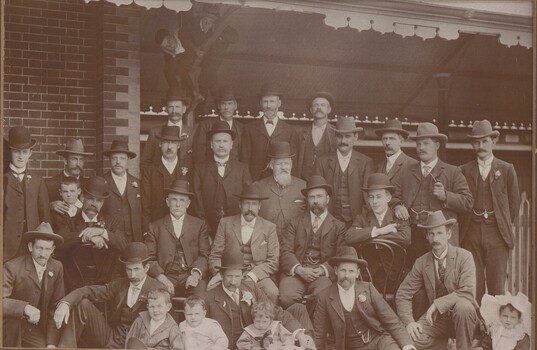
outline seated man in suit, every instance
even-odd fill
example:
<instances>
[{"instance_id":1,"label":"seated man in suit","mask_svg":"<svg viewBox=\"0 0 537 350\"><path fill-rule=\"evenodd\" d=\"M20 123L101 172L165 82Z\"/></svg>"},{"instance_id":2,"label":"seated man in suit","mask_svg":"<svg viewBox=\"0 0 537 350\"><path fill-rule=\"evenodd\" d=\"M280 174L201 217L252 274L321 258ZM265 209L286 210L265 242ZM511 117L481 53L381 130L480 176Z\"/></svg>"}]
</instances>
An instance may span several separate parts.
<instances>
[{"instance_id":1,"label":"seated man in suit","mask_svg":"<svg viewBox=\"0 0 537 350\"><path fill-rule=\"evenodd\" d=\"M359 259L354 248L350 247L343 247L341 254L328 260L335 270L337 281L320 293L316 306L314 317L314 339L318 350L324 350L326 346L326 336L328 332L334 334L336 349L393 350L406 350L415 349L409 336L400 320L375 287L370 283L356 280L360 274L360 267L367 267L367 261Z\"/></svg>"},{"instance_id":2,"label":"seated man in suit","mask_svg":"<svg viewBox=\"0 0 537 350\"><path fill-rule=\"evenodd\" d=\"M54 306L64 295L63 267L61 263L51 257L55 247L63 242L62 237L54 233L49 223L41 223L36 229L25 233L24 239L30 252L4 263L3 288L3 347L34 347L38 348L53 347L58 345L60 334L53 321Z\"/></svg>"},{"instance_id":3,"label":"seated man in suit","mask_svg":"<svg viewBox=\"0 0 537 350\"><path fill-rule=\"evenodd\" d=\"M186 213L194 193L191 192L189 182L182 180L176 180L170 188L165 188L166 202L169 209L169 214L149 224L148 232L144 234L144 240L149 250L149 254L152 259L149 274L165 285L171 295L183 296L193 294L199 295L206 290L206 278L208 271L207 258L210 250L210 246L207 225L201 220Z\"/></svg>"},{"instance_id":4,"label":"seated man in suit","mask_svg":"<svg viewBox=\"0 0 537 350\"><path fill-rule=\"evenodd\" d=\"M278 300L278 289L271 277L278 271L279 261L279 244L275 224L257 216L262 202L267 197L261 197L256 186L245 184L241 194L233 194L240 199L241 214L224 218L220 222L209 259L210 270L214 276L208 285L213 286L222 279L217 267L221 265L222 253L226 250L240 251L243 256L246 268L244 276L245 282L258 285L261 290L276 304Z\"/></svg>"},{"instance_id":5,"label":"seated man in suit","mask_svg":"<svg viewBox=\"0 0 537 350\"><path fill-rule=\"evenodd\" d=\"M476 284L475 266L471 253L448 243L456 219L446 219L442 211L430 213L424 225L418 225L427 232L427 238L432 250L417 259L412 269L399 287L396 297L397 312L418 349L446 349L448 337L456 338L457 349L471 349L474 331L477 320L476 310L478 306L475 300ZM412 309L412 300L415 294L425 288L429 308L416 322L413 316Z\"/></svg>"},{"instance_id":6,"label":"seated man in suit","mask_svg":"<svg viewBox=\"0 0 537 350\"><path fill-rule=\"evenodd\" d=\"M85 344L95 348L125 348L125 339L130 327L142 311L147 311L147 295L150 291L165 288L161 283L146 275L149 268L147 247L142 242L134 242L128 244L122 252L119 260L123 263L127 277L120 278L104 285L85 286L71 292L60 300L54 314L54 321L58 329L65 324L58 346L68 348L77 348L79 340L83 337ZM93 303L94 301L110 303L109 314L106 319L103 314Z\"/></svg>"}]
</instances>

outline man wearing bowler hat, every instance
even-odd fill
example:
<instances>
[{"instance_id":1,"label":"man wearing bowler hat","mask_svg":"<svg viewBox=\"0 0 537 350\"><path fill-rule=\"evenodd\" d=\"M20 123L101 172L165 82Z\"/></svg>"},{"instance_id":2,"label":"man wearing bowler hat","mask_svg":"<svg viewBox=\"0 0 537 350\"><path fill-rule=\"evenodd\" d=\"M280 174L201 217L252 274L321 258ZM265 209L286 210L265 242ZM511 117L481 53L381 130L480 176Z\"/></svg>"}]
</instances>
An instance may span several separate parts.
<instances>
[{"instance_id":1,"label":"man wearing bowler hat","mask_svg":"<svg viewBox=\"0 0 537 350\"><path fill-rule=\"evenodd\" d=\"M370 283L357 280L360 275L360 269L367 267L367 261L359 259L354 248L350 247L345 247L338 256L330 258L328 262L334 269L338 280L320 293L316 306L314 317L314 339L318 350L324 350L326 346L326 336L329 331L335 336L335 349L394 350L410 350L415 348L401 321L374 286Z\"/></svg>"},{"instance_id":2,"label":"man wearing bowler hat","mask_svg":"<svg viewBox=\"0 0 537 350\"><path fill-rule=\"evenodd\" d=\"M109 150L104 151L103 155L109 158L111 170L103 175L107 182L110 195L105 202L102 209L103 214L108 215L112 215L117 218L119 229L124 232L125 236L129 242L136 241L143 241L142 235L145 229L142 225L141 180L128 173L128 160L136 157L136 153L129 150L128 143L123 141L114 140Z\"/></svg>"},{"instance_id":3,"label":"man wearing bowler hat","mask_svg":"<svg viewBox=\"0 0 537 350\"><path fill-rule=\"evenodd\" d=\"M246 135L244 144L241 150L243 152L245 161L249 164L252 177L255 182L271 174L267 165L270 160L268 154L271 144L275 142L287 142L290 146L292 155L297 154L297 134L294 128L286 122L278 118L278 111L281 106L281 98L282 94L273 87L265 83L259 94L261 109L263 113L263 117L248 124L246 128ZM293 173L293 176L296 172L296 167Z\"/></svg>"},{"instance_id":4,"label":"man wearing bowler hat","mask_svg":"<svg viewBox=\"0 0 537 350\"><path fill-rule=\"evenodd\" d=\"M358 140L358 134L363 128L355 126L354 118L350 117L339 117L335 129L337 144L337 150L316 159L314 167L314 174L324 177L334 190L334 195L330 203L329 208L330 213L337 219L343 222L349 227L354 217L362 213L362 209L364 205L364 197L361 189L366 180L367 176L373 172L373 163L372 159L357 151L353 150L354 143Z\"/></svg>"},{"instance_id":5,"label":"man wearing bowler hat","mask_svg":"<svg viewBox=\"0 0 537 350\"><path fill-rule=\"evenodd\" d=\"M520 195L516 172L513 165L497 158L492 153L499 136L499 132L493 129L488 119L474 122L471 133L468 137L478 158L461 166L462 173L465 176L474 199L473 209L461 222L461 237L462 247L470 251L473 255L476 266L477 282L476 300L480 302L485 290L485 281L487 288L487 293L491 295L501 295L505 293L505 285L509 252L514 246L512 226L518 212L520 201Z\"/></svg>"},{"instance_id":6,"label":"man wearing bowler hat","mask_svg":"<svg viewBox=\"0 0 537 350\"><path fill-rule=\"evenodd\" d=\"M209 258L209 265L213 276L208 287L222 280L218 268L221 264L222 253L227 250L240 251L243 256L245 265L244 278L246 283L256 284L274 304L278 302L278 289L272 279L278 270L279 264L280 248L275 224L258 216L262 201L267 198L260 195L257 186L245 184L240 194L233 194L240 199L239 206L241 214L223 218L220 222Z\"/></svg>"},{"instance_id":7,"label":"man wearing bowler hat","mask_svg":"<svg viewBox=\"0 0 537 350\"><path fill-rule=\"evenodd\" d=\"M198 217L206 221L210 229L210 235L214 239L219 222L224 216L235 215L240 212L238 198L232 195L234 193L239 193L243 184L251 182L250 174L247 165L234 159L230 158L230 153L234 146L234 139L237 137L235 131L231 129L227 123L223 121L215 121L207 135L213 155L211 159L207 159L204 163L199 163L195 165L194 170L193 181L194 191L196 195L196 210Z\"/></svg>"},{"instance_id":8,"label":"man wearing bowler hat","mask_svg":"<svg viewBox=\"0 0 537 350\"><path fill-rule=\"evenodd\" d=\"M81 138L73 138L67 140L65 147L55 152L58 155L64 158L64 167L63 171L46 180L45 181L47 188L51 210L55 211L61 214L66 214L69 210L69 205L62 201L60 194L60 186L64 177L74 176L79 182L81 186L85 180L83 176L84 163L85 163L87 157L93 154L85 151Z\"/></svg>"},{"instance_id":9,"label":"man wearing bowler hat","mask_svg":"<svg viewBox=\"0 0 537 350\"><path fill-rule=\"evenodd\" d=\"M475 267L472 254L464 249L456 247L449 243L456 219L447 219L440 210L429 214L425 222L418 226L425 231L431 250L416 260L412 269L399 287L396 297L397 312L418 349L445 349L449 337L456 338L457 349L471 349L474 330L477 320L476 312L477 304L475 300ZM416 322L413 316L412 301L414 296L420 289L425 289L428 309Z\"/></svg>"},{"instance_id":10,"label":"man wearing bowler hat","mask_svg":"<svg viewBox=\"0 0 537 350\"><path fill-rule=\"evenodd\" d=\"M287 223L293 218L305 212L306 208L306 204L301 191L307 186L305 181L292 175L293 163L292 159L294 155L288 142L280 141L275 141L270 144L270 149L268 155L270 161L268 165L272 172L271 176L268 176L254 183L260 191L260 195L267 198L264 202L259 212L259 216L276 224L277 233L280 242L284 233Z\"/></svg>"},{"instance_id":11,"label":"man wearing bowler hat","mask_svg":"<svg viewBox=\"0 0 537 350\"><path fill-rule=\"evenodd\" d=\"M50 222L49 200L45 183L40 176L28 169L28 163L37 141L31 137L29 130L21 126L10 128L8 136L8 143L10 155L10 164L4 172L4 191L3 228L3 262L7 261L16 256L24 253L26 249L21 243L23 234L29 230L33 230L42 222Z\"/></svg>"},{"instance_id":12,"label":"man wearing bowler hat","mask_svg":"<svg viewBox=\"0 0 537 350\"><path fill-rule=\"evenodd\" d=\"M205 291L208 270L207 259L210 250L210 246L207 226L204 221L185 213L194 195L188 182L184 180L175 180L170 187L163 190L166 195L166 203L169 209L169 214L149 224L149 229L144 235L144 240L149 250L149 254L152 259L149 275L155 278L165 285L171 295L183 296L193 294L199 295Z\"/></svg>"},{"instance_id":13,"label":"man wearing bowler hat","mask_svg":"<svg viewBox=\"0 0 537 350\"><path fill-rule=\"evenodd\" d=\"M329 155L336 151L338 143L333 126L328 123L328 117L334 105L335 100L332 94L325 92L317 92L308 97L306 106L310 111L313 117L312 129L308 129L301 134L298 139L297 176L305 180L309 178L313 174L314 164L316 159L324 155Z\"/></svg>"},{"instance_id":14,"label":"man wearing bowler hat","mask_svg":"<svg viewBox=\"0 0 537 350\"><path fill-rule=\"evenodd\" d=\"M401 148L404 141L408 136L409 132L403 129L400 121L396 119L391 119L386 121L384 127L374 131L381 139L386 158L375 167L375 172L387 174L390 181L404 168L419 163L414 158L410 157L403 152Z\"/></svg>"},{"instance_id":15,"label":"man wearing bowler hat","mask_svg":"<svg viewBox=\"0 0 537 350\"><path fill-rule=\"evenodd\" d=\"M63 297L57 305L54 315L54 319L57 329L65 325L58 347L71 348L77 348L79 340L83 339L86 346L96 348L124 348L126 336L131 325L141 312L147 310L147 294L153 290L164 288L161 283L147 275L149 268L148 260L150 259L146 245L140 242L128 243L118 260L123 263L127 277L120 278L104 285L85 286L75 290ZM106 318L100 310L93 304L94 300L107 303L109 312Z\"/></svg>"},{"instance_id":16,"label":"man wearing bowler hat","mask_svg":"<svg viewBox=\"0 0 537 350\"><path fill-rule=\"evenodd\" d=\"M51 257L55 247L63 242L62 237L54 233L49 223L41 223L38 227L24 234L24 242L28 250L25 254L9 261L4 264L3 285L3 347L31 347L42 348L58 345L60 331L55 327L53 316L55 305L64 295L63 268L61 263Z\"/></svg>"},{"instance_id":17,"label":"man wearing bowler hat","mask_svg":"<svg viewBox=\"0 0 537 350\"><path fill-rule=\"evenodd\" d=\"M320 291L330 285L335 277L333 269L328 263L328 259L338 254L344 245L345 237L345 224L334 218L328 211L328 207L333 192L330 184L321 176L313 176L308 179L306 188L301 191L307 200L309 210L305 213L294 218L289 222L281 244L281 270L285 275L280 281L279 287L280 293L280 302L283 307L288 307L295 303L300 303L305 295L310 295L317 297Z\"/></svg>"}]
</instances>

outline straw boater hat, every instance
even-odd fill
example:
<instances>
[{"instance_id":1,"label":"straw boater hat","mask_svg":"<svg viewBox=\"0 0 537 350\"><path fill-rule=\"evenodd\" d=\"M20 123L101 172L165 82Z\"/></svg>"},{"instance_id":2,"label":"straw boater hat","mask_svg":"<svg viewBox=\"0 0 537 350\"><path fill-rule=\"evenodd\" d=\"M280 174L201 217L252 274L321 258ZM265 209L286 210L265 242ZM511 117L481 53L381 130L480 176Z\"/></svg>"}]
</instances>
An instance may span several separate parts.
<instances>
[{"instance_id":1,"label":"straw boater hat","mask_svg":"<svg viewBox=\"0 0 537 350\"><path fill-rule=\"evenodd\" d=\"M50 240L54 240L56 246L57 245L62 244L64 240L62 236L54 233L50 224L46 222L42 222L38 227L33 230L26 232L23 239L27 242L35 238L42 239Z\"/></svg>"},{"instance_id":2,"label":"straw boater hat","mask_svg":"<svg viewBox=\"0 0 537 350\"><path fill-rule=\"evenodd\" d=\"M216 100L217 102L230 101L236 101L236 102L240 100L240 98L235 95L233 90L229 87L225 86L221 86L218 91L217 94Z\"/></svg>"},{"instance_id":3,"label":"straw boater hat","mask_svg":"<svg viewBox=\"0 0 537 350\"><path fill-rule=\"evenodd\" d=\"M96 177L91 177L84 181L82 187L83 191L88 194L96 198L103 199L107 198L110 195L107 181L103 177L95 176Z\"/></svg>"},{"instance_id":4,"label":"straw boater hat","mask_svg":"<svg viewBox=\"0 0 537 350\"><path fill-rule=\"evenodd\" d=\"M362 191L368 192L373 190L384 189L388 190L392 195L395 191L395 186L391 185L389 178L386 174L380 173L373 173L368 176L364 187L362 187Z\"/></svg>"},{"instance_id":5,"label":"straw boater hat","mask_svg":"<svg viewBox=\"0 0 537 350\"><path fill-rule=\"evenodd\" d=\"M230 128L229 124L227 122L220 120L218 120L213 123L211 128L206 134L207 141L208 140L210 140L214 134L219 133L226 133L230 135L232 139L233 140L234 140L236 136L236 132Z\"/></svg>"},{"instance_id":6,"label":"straw boater hat","mask_svg":"<svg viewBox=\"0 0 537 350\"><path fill-rule=\"evenodd\" d=\"M261 196L259 187L256 185L245 183L243 185L241 194L232 194L236 197L241 198L239 199L258 200L265 200L269 198L267 197L263 197Z\"/></svg>"},{"instance_id":7,"label":"straw boater hat","mask_svg":"<svg viewBox=\"0 0 537 350\"><path fill-rule=\"evenodd\" d=\"M103 151L103 155L110 157L112 154L117 153L126 153L130 160L131 159L136 157L136 153L129 150L127 142L116 140L114 140L111 145L110 149L106 151Z\"/></svg>"},{"instance_id":8,"label":"straw boater hat","mask_svg":"<svg viewBox=\"0 0 537 350\"><path fill-rule=\"evenodd\" d=\"M484 120L480 121L475 121L473 125L472 126L472 130L471 134L467 135L467 138L472 139L478 139L490 136L493 138L495 138L499 137L500 133L499 131L495 130L493 130L491 123L487 120Z\"/></svg>"},{"instance_id":9,"label":"straw boater hat","mask_svg":"<svg viewBox=\"0 0 537 350\"><path fill-rule=\"evenodd\" d=\"M438 127L435 125L431 123L427 122L423 122L418 124L416 136L410 136L410 138L416 140L424 138L429 138L436 139L443 143L447 142L448 138L446 135L439 133Z\"/></svg>"},{"instance_id":10,"label":"straw boater hat","mask_svg":"<svg viewBox=\"0 0 537 350\"><path fill-rule=\"evenodd\" d=\"M172 186L168 188L164 188L164 192L166 195L170 193L173 193L186 195L190 197L194 197L195 195L190 189L190 185L188 181L184 180L175 180L172 184Z\"/></svg>"},{"instance_id":11,"label":"straw boater hat","mask_svg":"<svg viewBox=\"0 0 537 350\"><path fill-rule=\"evenodd\" d=\"M244 258L242 253L237 249L230 249L229 247L223 251L221 258L221 266L215 266L215 269L220 270L232 269L236 270L240 269L241 270L247 270L248 267L244 264Z\"/></svg>"},{"instance_id":12,"label":"straw boater hat","mask_svg":"<svg viewBox=\"0 0 537 350\"><path fill-rule=\"evenodd\" d=\"M316 92L308 96L306 105L307 109L311 108L312 103L315 98L320 97L327 99L332 109L335 107L335 99L333 95L331 93L323 91L319 91L321 92Z\"/></svg>"},{"instance_id":13,"label":"straw boater hat","mask_svg":"<svg viewBox=\"0 0 537 350\"><path fill-rule=\"evenodd\" d=\"M328 263L333 267L334 267L341 263L346 262L356 263L362 268L366 268L368 265L367 261L359 258L357 254L355 249L347 246L341 249L340 255L334 257L328 258Z\"/></svg>"},{"instance_id":14,"label":"straw boater hat","mask_svg":"<svg viewBox=\"0 0 537 350\"><path fill-rule=\"evenodd\" d=\"M452 224L456 223L456 219L452 218L447 220L446 219L442 211L438 210L428 215L426 223L422 225L423 224L418 224L417 226L421 228L428 229L436 228L436 227L452 225Z\"/></svg>"},{"instance_id":15,"label":"straw boater hat","mask_svg":"<svg viewBox=\"0 0 537 350\"><path fill-rule=\"evenodd\" d=\"M66 157L71 154L78 155L87 156L91 156L92 154L93 153L85 152L84 147L84 146L81 139L77 138L78 139L69 139L66 144L65 148L57 151L55 152L56 154L61 156Z\"/></svg>"},{"instance_id":16,"label":"straw boater hat","mask_svg":"<svg viewBox=\"0 0 537 350\"><path fill-rule=\"evenodd\" d=\"M268 157L273 159L290 158L294 157L296 155L291 153L290 143L283 141L282 141L271 142Z\"/></svg>"},{"instance_id":17,"label":"straw boater hat","mask_svg":"<svg viewBox=\"0 0 537 350\"><path fill-rule=\"evenodd\" d=\"M397 133L401 135L406 139L409 135L409 132L403 129L402 127L402 123L398 120L394 119L390 119L385 122L384 127L380 129L376 129L375 132L380 138L384 133L389 132Z\"/></svg>"},{"instance_id":18,"label":"straw boater hat","mask_svg":"<svg viewBox=\"0 0 537 350\"><path fill-rule=\"evenodd\" d=\"M189 137L186 135L181 135L181 128L177 126L170 126L166 125L161 127L161 134L156 136L158 139L164 141L172 141L179 142L184 141Z\"/></svg>"},{"instance_id":19,"label":"straw boater hat","mask_svg":"<svg viewBox=\"0 0 537 350\"><path fill-rule=\"evenodd\" d=\"M262 87L258 95L261 98L267 96L277 96L281 98L283 94L280 92L270 84L269 83L265 83Z\"/></svg>"},{"instance_id":20,"label":"straw boater hat","mask_svg":"<svg viewBox=\"0 0 537 350\"><path fill-rule=\"evenodd\" d=\"M302 189L301 192L305 197L307 197L310 190L318 188L323 188L327 191L329 196L333 195L332 194L332 186L329 184L327 182L322 176L315 175L308 178L306 185L306 188Z\"/></svg>"},{"instance_id":21,"label":"straw boater hat","mask_svg":"<svg viewBox=\"0 0 537 350\"><path fill-rule=\"evenodd\" d=\"M338 117L336 125L335 132L341 134L351 133L355 133L360 131L364 131L362 127L356 127L355 121L354 118L350 117Z\"/></svg>"},{"instance_id":22,"label":"straw boater hat","mask_svg":"<svg viewBox=\"0 0 537 350\"><path fill-rule=\"evenodd\" d=\"M32 149L37 143L36 139L31 138L31 135L28 129L22 126L17 126L10 129L8 136L8 144L9 148L14 149L20 150L25 149Z\"/></svg>"},{"instance_id":23,"label":"straw boater hat","mask_svg":"<svg viewBox=\"0 0 537 350\"><path fill-rule=\"evenodd\" d=\"M128 244L123 250L119 259L122 263L142 263L148 261L150 258L147 247L144 243L140 242L133 242Z\"/></svg>"}]
</instances>

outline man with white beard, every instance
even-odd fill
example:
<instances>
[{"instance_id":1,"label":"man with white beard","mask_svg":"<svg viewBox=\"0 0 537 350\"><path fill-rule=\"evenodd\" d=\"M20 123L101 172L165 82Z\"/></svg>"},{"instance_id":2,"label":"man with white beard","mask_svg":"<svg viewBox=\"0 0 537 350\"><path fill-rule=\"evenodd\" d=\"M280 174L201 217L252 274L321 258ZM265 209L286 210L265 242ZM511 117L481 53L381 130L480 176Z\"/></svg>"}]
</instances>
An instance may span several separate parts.
<instances>
[{"instance_id":1,"label":"man with white beard","mask_svg":"<svg viewBox=\"0 0 537 350\"><path fill-rule=\"evenodd\" d=\"M286 224L293 218L305 212L306 207L304 197L301 192L306 186L306 181L291 175L294 154L291 154L291 148L289 142L273 142L270 146L270 150L268 156L270 159L269 166L272 171L272 175L260 180L255 183L260 190L261 197L269 197L264 201L258 215L276 224L278 237L280 241L285 229Z\"/></svg>"}]
</instances>

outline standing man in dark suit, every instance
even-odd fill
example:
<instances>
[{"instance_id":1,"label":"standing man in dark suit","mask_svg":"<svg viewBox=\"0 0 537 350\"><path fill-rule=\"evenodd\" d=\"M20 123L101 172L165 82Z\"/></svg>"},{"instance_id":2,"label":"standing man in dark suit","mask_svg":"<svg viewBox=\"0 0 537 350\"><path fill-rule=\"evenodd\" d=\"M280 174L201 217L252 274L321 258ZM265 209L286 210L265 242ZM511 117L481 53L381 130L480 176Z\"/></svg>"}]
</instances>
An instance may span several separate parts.
<instances>
[{"instance_id":1,"label":"standing man in dark suit","mask_svg":"<svg viewBox=\"0 0 537 350\"><path fill-rule=\"evenodd\" d=\"M10 128L8 142L11 163L4 173L3 192L4 197L3 222L3 262L7 261L16 256L24 253L26 249L21 243L23 234L29 230L33 230L42 222L50 222L49 200L45 183L40 176L28 169L28 163L37 141L31 138L29 130L21 126Z\"/></svg>"},{"instance_id":2,"label":"standing man in dark suit","mask_svg":"<svg viewBox=\"0 0 537 350\"><path fill-rule=\"evenodd\" d=\"M237 137L235 131L231 129L227 123L223 121L215 121L207 135L213 155L212 159L208 159L203 163L196 164L194 170L193 181L194 191L196 195L196 211L199 218L206 221L210 229L210 235L214 239L220 219L226 216L239 214L239 199L231 194L241 192L242 184L251 182L250 174L247 165L229 157L230 153L234 146L234 139Z\"/></svg>"},{"instance_id":3,"label":"standing man in dark suit","mask_svg":"<svg viewBox=\"0 0 537 350\"><path fill-rule=\"evenodd\" d=\"M256 181L270 175L270 172L267 165L270 159L268 155L271 143L278 142L285 142L289 143L292 155L297 153L297 134L294 128L286 122L278 118L278 111L281 106L281 93L266 83L259 94L261 109L263 113L263 117L248 124L246 128L246 135L244 144L241 150L244 156L242 158L250 165L250 172L254 181ZM293 175L297 172L295 168Z\"/></svg>"},{"instance_id":4,"label":"standing man in dark suit","mask_svg":"<svg viewBox=\"0 0 537 350\"><path fill-rule=\"evenodd\" d=\"M358 132L364 129L355 126L354 118L339 117L337 122L336 129L337 150L326 155L320 157L315 161L314 170L314 174L324 177L334 190L334 195L330 203L329 208L330 213L337 219L345 223L348 229L351 224L355 216L361 214L364 203L364 197L362 192L362 188L367 178L373 171L373 163L372 159L357 151L353 150L353 146L358 139Z\"/></svg>"},{"instance_id":5,"label":"standing man in dark suit","mask_svg":"<svg viewBox=\"0 0 537 350\"><path fill-rule=\"evenodd\" d=\"M127 142L114 140L109 150L103 152L103 156L108 156L110 161L111 171L107 172L104 177L108 184L110 195L105 202L102 210L104 215L115 215L119 225L119 229L124 232L128 242L139 241L143 241L142 233L147 229L142 226L141 187L141 181L129 173L127 168L128 164L128 160L136 157L136 153L130 151Z\"/></svg>"},{"instance_id":6,"label":"standing man in dark suit","mask_svg":"<svg viewBox=\"0 0 537 350\"><path fill-rule=\"evenodd\" d=\"M383 128L375 130L375 132L381 139L386 157L383 161L376 166L375 172L387 174L390 181L404 168L419 163L414 158L410 157L403 152L401 148L404 141L408 136L409 132L403 129L400 121L396 119L386 120Z\"/></svg>"},{"instance_id":7,"label":"standing man in dark suit","mask_svg":"<svg viewBox=\"0 0 537 350\"><path fill-rule=\"evenodd\" d=\"M471 133L468 137L477 156L476 160L471 161L461 166L462 173L466 178L474 200L472 212L467 215L461 223L461 235L462 247L470 251L473 255L476 267L477 281L476 299L479 303L485 292L485 281L487 288L487 293L491 295L501 295L505 293L505 282L507 274L507 263L509 256L509 250L514 248L512 228L513 223L519 209L520 199L517 177L514 166L493 156L493 149L499 137L499 131L493 130L489 120L474 121Z\"/></svg>"},{"instance_id":8,"label":"standing man in dark suit","mask_svg":"<svg viewBox=\"0 0 537 350\"><path fill-rule=\"evenodd\" d=\"M208 266L207 259L210 251L210 247L207 224L203 221L186 213L194 194L190 190L189 182L182 180L176 180L169 188L165 188L166 202L169 209L169 214L149 224L148 232L144 236L144 240L149 250L149 254L152 259L149 275L155 278L166 286L171 295L183 296L193 294L201 295L205 291L207 284Z\"/></svg>"},{"instance_id":9,"label":"standing man in dark suit","mask_svg":"<svg viewBox=\"0 0 537 350\"><path fill-rule=\"evenodd\" d=\"M306 106L310 111L313 116L313 122L311 130L304 131L303 133L298 135L299 139L298 150L298 159L297 176L305 180L309 178L313 174L314 164L316 159L324 155L331 154L336 151L338 144L333 126L328 123L328 117L335 102L334 96L327 92L320 92L310 95Z\"/></svg>"},{"instance_id":10,"label":"standing man in dark suit","mask_svg":"<svg viewBox=\"0 0 537 350\"><path fill-rule=\"evenodd\" d=\"M79 339L83 337L85 343L94 348L124 348L126 335L131 325L141 312L147 310L147 294L151 291L165 287L161 283L146 275L149 268L147 247L141 242L128 243L118 259L124 264L127 277L120 278L104 285L85 286L73 291L60 300L54 314L54 320L58 329L64 324L67 324L60 339L59 347L70 348L77 348ZM109 314L106 318L103 314L93 303L94 301L105 302L109 304ZM73 313L70 318L71 309Z\"/></svg>"},{"instance_id":11,"label":"standing man in dark suit","mask_svg":"<svg viewBox=\"0 0 537 350\"><path fill-rule=\"evenodd\" d=\"M326 346L326 336L329 331L334 335L336 349L393 350L410 350L415 348L401 321L374 286L370 282L357 281L360 274L360 267L367 267L367 261L359 259L354 248L346 246L338 256L330 258L328 261L335 271L338 280L320 293L315 310L314 319L314 339L318 350L324 350Z\"/></svg>"},{"instance_id":12,"label":"standing man in dark suit","mask_svg":"<svg viewBox=\"0 0 537 350\"><path fill-rule=\"evenodd\" d=\"M192 164L192 154L193 150L192 146L194 137L194 128L183 124L182 118L187 108L189 101L178 89L174 88L168 90L165 102L167 106L168 120L166 125L179 127L181 131L181 136L184 140L179 151L179 156L185 164ZM159 137L162 131L162 126L150 128L147 141L144 145L140 160L140 166L142 169L159 163L163 154L160 145L160 141Z\"/></svg>"},{"instance_id":13,"label":"standing man in dark suit","mask_svg":"<svg viewBox=\"0 0 537 350\"><path fill-rule=\"evenodd\" d=\"M63 241L62 237L52 232L51 224L41 223L36 229L25 233L24 240L27 244L28 253L11 260L4 264L3 287L3 347L30 347L43 348L58 345L60 334L53 321L54 306L64 295L63 268L61 263L51 257L55 247Z\"/></svg>"}]
</instances>

